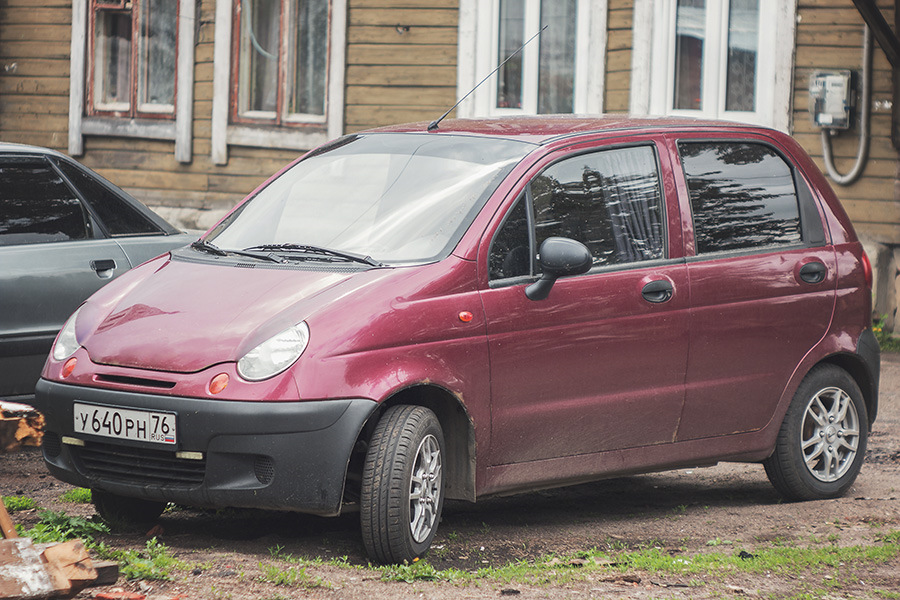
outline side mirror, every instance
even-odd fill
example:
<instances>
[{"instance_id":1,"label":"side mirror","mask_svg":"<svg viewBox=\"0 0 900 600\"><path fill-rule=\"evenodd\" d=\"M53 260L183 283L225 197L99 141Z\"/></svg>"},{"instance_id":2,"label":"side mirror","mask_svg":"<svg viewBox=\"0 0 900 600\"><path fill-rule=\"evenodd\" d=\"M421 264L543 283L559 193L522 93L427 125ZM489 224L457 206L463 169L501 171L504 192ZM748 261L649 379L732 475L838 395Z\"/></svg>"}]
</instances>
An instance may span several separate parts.
<instances>
[{"instance_id":1,"label":"side mirror","mask_svg":"<svg viewBox=\"0 0 900 600\"><path fill-rule=\"evenodd\" d=\"M593 262L593 257L585 245L575 240L561 237L549 237L541 245L539 251L539 261L542 271L540 279L526 288L525 293L530 300L543 300L547 297L556 280L560 277L581 274L591 269Z\"/></svg>"}]
</instances>

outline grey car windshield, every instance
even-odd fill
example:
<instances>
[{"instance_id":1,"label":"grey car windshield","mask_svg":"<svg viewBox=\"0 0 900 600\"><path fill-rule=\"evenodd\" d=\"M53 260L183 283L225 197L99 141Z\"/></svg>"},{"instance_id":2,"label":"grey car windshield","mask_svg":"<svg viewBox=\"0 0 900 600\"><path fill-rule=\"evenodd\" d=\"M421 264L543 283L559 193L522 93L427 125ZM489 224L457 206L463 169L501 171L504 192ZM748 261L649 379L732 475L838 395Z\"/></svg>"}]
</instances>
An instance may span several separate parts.
<instances>
[{"instance_id":1,"label":"grey car windshield","mask_svg":"<svg viewBox=\"0 0 900 600\"><path fill-rule=\"evenodd\" d=\"M384 133L345 137L307 157L280 175L231 214L206 238L225 251L284 244L314 246L367 257L387 264L434 261L448 255L495 188L516 163L535 147L529 143L504 139L412 133Z\"/></svg>"}]
</instances>

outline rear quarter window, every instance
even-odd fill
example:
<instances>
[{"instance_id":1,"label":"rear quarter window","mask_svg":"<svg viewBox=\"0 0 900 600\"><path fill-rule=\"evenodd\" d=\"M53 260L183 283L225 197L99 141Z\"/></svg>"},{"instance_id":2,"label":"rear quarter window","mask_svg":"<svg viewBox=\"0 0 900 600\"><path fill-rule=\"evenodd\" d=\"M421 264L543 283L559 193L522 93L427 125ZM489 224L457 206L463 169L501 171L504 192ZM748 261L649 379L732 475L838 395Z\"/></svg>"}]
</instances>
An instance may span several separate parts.
<instances>
[{"instance_id":1,"label":"rear quarter window","mask_svg":"<svg viewBox=\"0 0 900 600\"><path fill-rule=\"evenodd\" d=\"M797 195L791 167L775 150L764 144L740 142L704 142L679 142L679 150L690 196L696 244L698 254L744 250L802 243L802 234Z\"/></svg>"}]
</instances>

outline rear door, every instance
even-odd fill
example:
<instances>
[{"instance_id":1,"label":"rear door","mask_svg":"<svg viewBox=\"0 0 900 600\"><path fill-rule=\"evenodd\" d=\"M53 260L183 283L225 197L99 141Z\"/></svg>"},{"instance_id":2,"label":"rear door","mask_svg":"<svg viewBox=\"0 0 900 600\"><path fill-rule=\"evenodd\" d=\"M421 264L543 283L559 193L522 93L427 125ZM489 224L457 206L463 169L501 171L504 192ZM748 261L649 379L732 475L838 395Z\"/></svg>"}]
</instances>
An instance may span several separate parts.
<instances>
[{"instance_id":1,"label":"rear door","mask_svg":"<svg viewBox=\"0 0 900 600\"><path fill-rule=\"evenodd\" d=\"M688 290L685 267L680 257L681 239L679 218L666 207L663 166L656 144L649 140L616 146L572 149L550 156L529 180L492 239L488 257L490 286L483 294L491 363L492 439L489 463L494 466L533 463L498 485L509 487L577 477L589 468L576 461L566 461L563 470L541 468L537 461L672 441L682 408L688 332ZM524 294L536 271L536 248L549 236L569 237L585 244L592 253L594 267L584 275L558 279L545 300L531 301Z\"/></svg>"},{"instance_id":2,"label":"rear door","mask_svg":"<svg viewBox=\"0 0 900 600\"><path fill-rule=\"evenodd\" d=\"M693 139L681 137L675 144L683 165L682 195L684 212L693 220L686 233L696 255L686 260L692 295L691 333L684 413L676 436L679 441L758 430L769 422L791 375L808 351L823 337L830 324L835 301L836 269L834 250L825 243L824 228L811 192L802 176L771 141L760 137L737 140Z\"/></svg>"},{"instance_id":3,"label":"rear door","mask_svg":"<svg viewBox=\"0 0 900 600\"><path fill-rule=\"evenodd\" d=\"M53 340L65 321L81 302L116 275L129 269L129 261L115 240L95 238L96 224L79 198L47 160L39 155L38 156L0 157L0 227L0 397L31 395Z\"/></svg>"}]
</instances>

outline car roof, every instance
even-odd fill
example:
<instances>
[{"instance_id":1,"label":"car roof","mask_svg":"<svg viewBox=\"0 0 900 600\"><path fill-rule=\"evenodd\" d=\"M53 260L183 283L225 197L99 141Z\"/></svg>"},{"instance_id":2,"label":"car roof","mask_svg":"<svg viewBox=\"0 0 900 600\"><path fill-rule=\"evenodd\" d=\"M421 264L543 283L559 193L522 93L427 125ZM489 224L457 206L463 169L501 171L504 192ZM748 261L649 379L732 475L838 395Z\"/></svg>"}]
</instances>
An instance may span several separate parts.
<instances>
[{"instance_id":1,"label":"car roof","mask_svg":"<svg viewBox=\"0 0 900 600\"><path fill-rule=\"evenodd\" d=\"M40 154L47 154L65 158L69 158L62 153L52 149L31 145L7 142L0 142L0 153L17 153Z\"/></svg>"},{"instance_id":2,"label":"car roof","mask_svg":"<svg viewBox=\"0 0 900 600\"><path fill-rule=\"evenodd\" d=\"M636 117L625 115L601 116L579 115L540 115L473 119L448 119L441 121L432 134L466 135L508 138L540 144L544 144L563 138L589 133L614 133L626 131L650 132L671 129L692 130L719 129L771 131L767 128L727 121L694 119L686 117ZM429 122L419 122L375 128L359 133L386 132L428 132Z\"/></svg>"}]
</instances>

